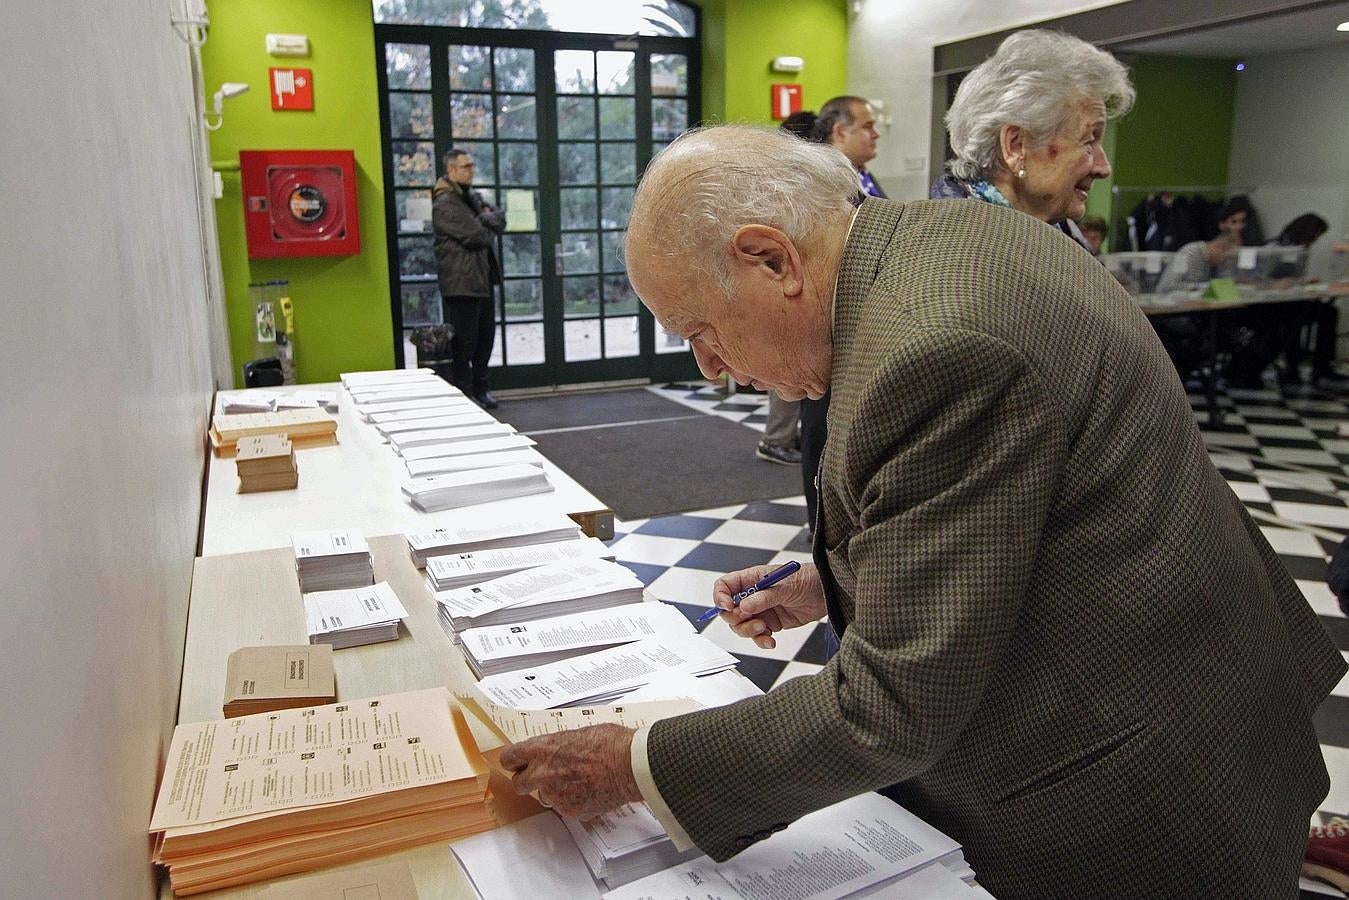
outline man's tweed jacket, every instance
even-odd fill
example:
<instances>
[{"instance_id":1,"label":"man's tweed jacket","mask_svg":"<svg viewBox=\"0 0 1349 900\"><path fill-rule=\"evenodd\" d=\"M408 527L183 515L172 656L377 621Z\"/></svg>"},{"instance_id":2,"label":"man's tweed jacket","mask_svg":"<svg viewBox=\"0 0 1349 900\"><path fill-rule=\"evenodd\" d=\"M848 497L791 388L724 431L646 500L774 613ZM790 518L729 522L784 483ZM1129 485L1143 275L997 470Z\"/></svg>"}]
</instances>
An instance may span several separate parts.
<instances>
[{"instance_id":1,"label":"man's tweed jacket","mask_svg":"<svg viewBox=\"0 0 1349 900\"><path fill-rule=\"evenodd\" d=\"M647 757L661 795L696 844L723 860L809 811L878 788L961 842L981 882L999 899L1292 897L1309 819L1329 784L1310 716L1346 668L1289 575L1210 462L1178 378L1144 317L1106 271L1059 232L1021 213L982 203L866 201L846 244L835 304L829 436L821 471L816 553L842 650L821 672L736 705L659 722L650 731Z\"/></svg>"}]
</instances>

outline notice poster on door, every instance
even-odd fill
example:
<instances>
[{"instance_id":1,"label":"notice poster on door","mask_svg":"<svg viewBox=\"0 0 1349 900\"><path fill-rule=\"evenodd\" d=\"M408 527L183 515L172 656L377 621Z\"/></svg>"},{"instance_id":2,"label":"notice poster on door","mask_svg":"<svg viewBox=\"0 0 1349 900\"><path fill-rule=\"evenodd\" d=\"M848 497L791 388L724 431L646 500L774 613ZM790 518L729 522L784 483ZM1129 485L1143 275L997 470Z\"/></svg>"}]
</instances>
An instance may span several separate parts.
<instances>
[{"instance_id":1,"label":"notice poster on door","mask_svg":"<svg viewBox=\"0 0 1349 900\"><path fill-rule=\"evenodd\" d=\"M533 231L537 230L537 213L535 205L534 192L530 190L510 189L505 192L506 230L510 232Z\"/></svg>"}]
</instances>

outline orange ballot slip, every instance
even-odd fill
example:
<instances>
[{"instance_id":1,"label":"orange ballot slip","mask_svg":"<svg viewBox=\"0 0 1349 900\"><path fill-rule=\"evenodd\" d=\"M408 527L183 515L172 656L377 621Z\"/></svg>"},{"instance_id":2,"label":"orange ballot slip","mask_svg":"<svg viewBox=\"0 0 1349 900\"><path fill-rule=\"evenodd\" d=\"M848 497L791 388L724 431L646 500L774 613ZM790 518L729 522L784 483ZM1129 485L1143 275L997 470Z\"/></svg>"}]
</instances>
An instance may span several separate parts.
<instances>
[{"instance_id":1,"label":"orange ballot slip","mask_svg":"<svg viewBox=\"0 0 1349 900\"><path fill-rule=\"evenodd\" d=\"M176 727L150 826L156 836L154 860L167 867L175 894L191 894L349 862L428 843L451 840L495 827L487 801L488 772L460 711L445 688L439 688Z\"/></svg>"}]
</instances>

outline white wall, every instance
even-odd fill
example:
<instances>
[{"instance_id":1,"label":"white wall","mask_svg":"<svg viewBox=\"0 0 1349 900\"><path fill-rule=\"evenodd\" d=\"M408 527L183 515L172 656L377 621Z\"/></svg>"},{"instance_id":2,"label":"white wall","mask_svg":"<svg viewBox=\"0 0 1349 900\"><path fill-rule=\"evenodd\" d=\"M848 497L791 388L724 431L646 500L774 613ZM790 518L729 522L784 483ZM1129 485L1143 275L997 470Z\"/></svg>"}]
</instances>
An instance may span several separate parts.
<instances>
[{"instance_id":1,"label":"white wall","mask_svg":"<svg viewBox=\"0 0 1349 900\"><path fill-rule=\"evenodd\" d=\"M175 714L190 577L198 523L204 420L211 388L205 268L197 223L192 150L193 104L187 46L170 29L170 0L46 0L7 4L0 34L0 473L0 571L5 613L0 646L0 897L151 897L154 881L146 832L158 767Z\"/></svg>"},{"instance_id":2,"label":"white wall","mask_svg":"<svg viewBox=\"0 0 1349 900\"><path fill-rule=\"evenodd\" d=\"M1312 249L1308 272L1317 277L1326 277L1334 241L1349 240L1349 114L1345 105L1349 92L1349 42L1317 49L1251 58L1238 78L1229 170L1230 183L1257 187L1251 195L1267 234L1272 237L1290 220L1303 212L1315 212L1327 220L1331 229Z\"/></svg>"},{"instance_id":3,"label":"white wall","mask_svg":"<svg viewBox=\"0 0 1349 900\"><path fill-rule=\"evenodd\" d=\"M1086 2L1079 0L949 0L943 4L924 0L861 0L850 22L848 73L849 93L883 101L890 125L882 127L878 156L869 166L891 198L906 200L926 198L929 187L929 158L931 139L932 49L936 45L1113 4L1121 0Z\"/></svg>"}]
</instances>

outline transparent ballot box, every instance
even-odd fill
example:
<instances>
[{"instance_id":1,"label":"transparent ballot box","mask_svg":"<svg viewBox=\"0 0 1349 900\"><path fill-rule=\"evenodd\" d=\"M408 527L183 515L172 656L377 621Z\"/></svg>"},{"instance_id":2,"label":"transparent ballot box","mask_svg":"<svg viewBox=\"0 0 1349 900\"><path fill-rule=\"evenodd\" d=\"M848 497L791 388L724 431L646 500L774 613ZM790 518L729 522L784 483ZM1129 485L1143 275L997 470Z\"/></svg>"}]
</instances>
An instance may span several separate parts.
<instances>
[{"instance_id":1,"label":"transparent ballot box","mask_svg":"<svg viewBox=\"0 0 1349 900\"><path fill-rule=\"evenodd\" d=\"M1269 287L1284 284L1297 284L1306 281L1308 251L1304 248L1293 246L1266 245L1251 247L1238 247L1228 251L1223 266L1223 274L1233 278L1240 285L1248 285L1254 287Z\"/></svg>"},{"instance_id":2,"label":"transparent ballot box","mask_svg":"<svg viewBox=\"0 0 1349 900\"><path fill-rule=\"evenodd\" d=\"M1102 262L1121 285L1133 295L1154 293L1159 282L1175 254L1171 252L1161 251L1145 251L1141 252L1121 252L1105 254L1101 258Z\"/></svg>"}]
</instances>

